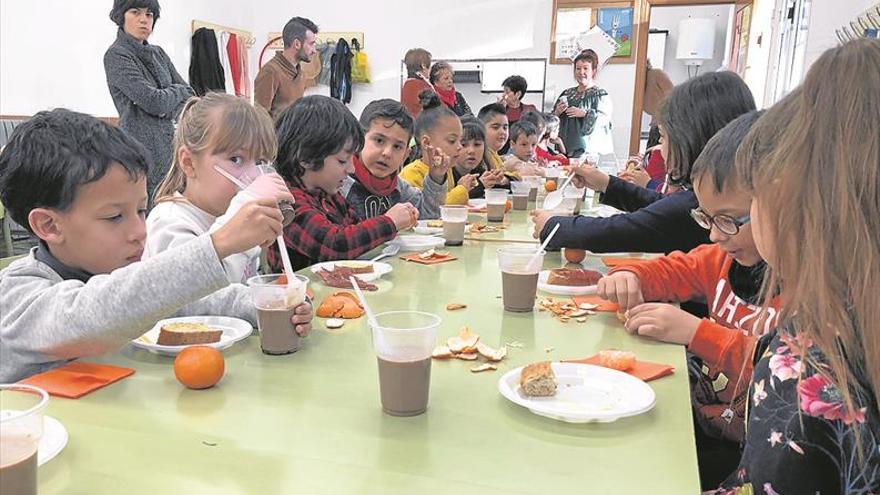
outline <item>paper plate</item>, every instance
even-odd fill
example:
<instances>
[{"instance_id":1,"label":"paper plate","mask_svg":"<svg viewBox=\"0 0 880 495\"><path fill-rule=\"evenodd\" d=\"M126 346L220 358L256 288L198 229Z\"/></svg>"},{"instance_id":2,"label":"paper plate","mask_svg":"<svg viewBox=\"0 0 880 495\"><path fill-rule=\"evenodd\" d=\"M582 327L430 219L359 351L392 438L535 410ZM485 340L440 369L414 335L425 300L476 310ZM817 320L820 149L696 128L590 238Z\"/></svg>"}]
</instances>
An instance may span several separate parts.
<instances>
[{"instance_id":1,"label":"paper plate","mask_svg":"<svg viewBox=\"0 0 880 495\"><path fill-rule=\"evenodd\" d=\"M175 346L160 345L156 344L160 330L163 325L174 323L201 323L209 327L223 331L219 342L207 344L201 344L220 350L230 347L235 343L251 335L253 328L248 322L237 318L218 316L195 316L193 317L184 317L161 320L149 331L138 338L131 341L133 346L156 354L173 356L181 352L187 345Z\"/></svg>"},{"instance_id":2,"label":"paper plate","mask_svg":"<svg viewBox=\"0 0 880 495\"><path fill-rule=\"evenodd\" d=\"M597 285L587 286L568 286L552 285L547 283L548 277L549 279L550 270L544 270L539 273L538 284L537 286L539 290L556 295L566 295L570 296L579 295L591 295L597 293Z\"/></svg>"},{"instance_id":3,"label":"paper plate","mask_svg":"<svg viewBox=\"0 0 880 495\"><path fill-rule=\"evenodd\" d=\"M415 233L424 235L427 234L437 234L443 232L443 227L429 227L428 222L437 220L419 220L413 230Z\"/></svg>"},{"instance_id":4,"label":"paper plate","mask_svg":"<svg viewBox=\"0 0 880 495\"><path fill-rule=\"evenodd\" d=\"M528 397L523 394L519 384L522 367L509 371L499 379L498 386L499 392L510 401L528 409L534 414L569 423L610 422L626 417L645 413L653 408L656 398L653 389L643 381L620 371L592 365L573 363L555 363L551 365L556 376L557 384L556 396L550 397Z\"/></svg>"},{"instance_id":5,"label":"paper plate","mask_svg":"<svg viewBox=\"0 0 880 495\"><path fill-rule=\"evenodd\" d=\"M354 276L365 282L371 282L392 271L393 267L387 263L356 260L341 260L343 261L324 262L313 265L309 268L312 272L317 274L319 270L324 269L332 271L336 265L342 264L344 266L347 264L363 266L368 265L373 265L373 273L359 274Z\"/></svg>"},{"instance_id":6,"label":"paper plate","mask_svg":"<svg viewBox=\"0 0 880 495\"><path fill-rule=\"evenodd\" d=\"M42 465L56 457L67 445L69 438L68 432L61 422L50 416L44 415L43 434L40 441L38 449L38 465Z\"/></svg>"},{"instance_id":7,"label":"paper plate","mask_svg":"<svg viewBox=\"0 0 880 495\"><path fill-rule=\"evenodd\" d=\"M397 244L402 252L422 251L438 247L445 245L445 241L442 237L418 235L401 235L388 242L388 244Z\"/></svg>"}]
</instances>

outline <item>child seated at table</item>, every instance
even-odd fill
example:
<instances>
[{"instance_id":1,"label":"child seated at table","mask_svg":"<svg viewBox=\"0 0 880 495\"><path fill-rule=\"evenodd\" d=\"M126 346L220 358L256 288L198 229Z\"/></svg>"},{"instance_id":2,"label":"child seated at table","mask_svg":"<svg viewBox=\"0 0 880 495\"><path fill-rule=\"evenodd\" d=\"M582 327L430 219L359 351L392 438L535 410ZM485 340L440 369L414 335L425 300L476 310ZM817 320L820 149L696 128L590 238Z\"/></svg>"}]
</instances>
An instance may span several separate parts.
<instances>
[{"instance_id":1,"label":"child seated at table","mask_svg":"<svg viewBox=\"0 0 880 495\"><path fill-rule=\"evenodd\" d=\"M441 166L433 167L423 182L423 190L411 185L398 176L408 152L407 146L413 132L413 118L400 102L390 99L381 99L369 103L363 111L360 120L360 125L365 135L364 149L353 157L354 174L348 176L340 191L361 219L371 218L385 213L393 206L400 203L412 204L419 212L419 218L426 219L439 218L440 206L445 203L447 191L447 171Z\"/></svg>"},{"instance_id":2,"label":"child seated at table","mask_svg":"<svg viewBox=\"0 0 880 495\"><path fill-rule=\"evenodd\" d=\"M692 374L692 399L697 423L708 439L698 442L701 473L707 487L716 486L722 476L727 475L738 457L738 443L743 439L747 383L752 371L749 358L757 338L775 327L777 310L773 301L766 316L762 316L763 302L759 296L765 265L755 246L749 216L751 197L736 180L734 165L737 148L758 118L759 112L753 111L736 118L710 139L692 168L692 178L699 205L691 212L695 221L710 232L711 244L699 246L687 253L677 251L659 258L614 268L598 284L598 295L617 303L627 314L626 328L630 332L663 341L685 345L700 361L688 369ZM678 302L693 301L706 302L710 318L699 318L673 305L654 301ZM735 458L720 465L725 456ZM728 440L723 444L712 439Z\"/></svg>"},{"instance_id":3,"label":"child seated at table","mask_svg":"<svg viewBox=\"0 0 880 495\"><path fill-rule=\"evenodd\" d=\"M469 198L482 198L485 194L485 189L491 189L495 187L503 187L502 183L504 179L503 171L499 169L489 170L486 161L485 129L481 121L473 118L467 118L462 121L463 132L461 140L462 152L452 168L453 178L457 181L467 174L472 174L478 177L478 183L469 193Z\"/></svg>"},{"instance_id":4,"label":"child seated at table","mask_svg":"<svg viewBox=\"0 0 880 495\"><path fill-rule=\"evenodd\" d=\"M509 124L504 105L497 103L493 103L484 106L478 111L478 119L484 123L486 136L487 162L490 170L504 168L504 161L499 153L508 143L509 135Z\"/></svg>"},{"instance_id":5,"label":"child seated at table","mask_svg":"<svg viewBox=\"0 0 880 495\"><path fill-rule=\"evenodd\" d=\"M544 120L545 127L536 149L536 154L539 159L543 159L549 162L555 161L564 166L568 166L570 162L565 155L565 150L564 145L559 135L560 118L554 114L549 112L540 114Z\"/></svg>"},{"instance_id":6,"label":"child seated at table","mask_svg":"<svg viewBox=\"0 0 880 495\"><path fill-rule=\"evenodd\" d=\"M542 167L540 167L536 160L536 149L539 136L539 130L533 123L522 120L510 126L510 153L504 157L504 167L506 171L515 173L520 176L527 175L543 175Z\"/></svg>"},{"instance_id":7,"label":"child seated at table","mask_svg":"<svg viewBox=\"0 0 880 495\"><path fill-rule=\"evenodd\" d=\"M294 269L301 269L317 262L353 259L394 238L399 231L409 229L417 222L419 211L410 203L398 203L390 207L384 214L362 220L353 208L339 192L349 174L354 173L352 157L364 147L364 133L358 121L340 101L321 95L310 95L297 101L284 111L276 124L278 144L277 170L287 183L295 199L293 221L284 228L284 240ZM279 254L272 250L268 250L268 261L273 270L280 271L283 267Z\"/></svg>"},{"instance_id":8,"label":"child seated at table","mask_svg":"<svg viewBox=\"0 0 880 495\"><path fill-rule=\"evenodd\" d=\"M229 282L221 260L234 253L271 243L281 229L282 216L273 199L261 199L244 205L225 227L140 262L145 240L147 154L142 145L119 129L85 114L59 109L40 113L16 128L10 141L0 155L0 198L12 218L39 239L39 245L0 273L0 382L11 383L75 359L114 351L151 328L161 318L190 315L221 315L242 318L254 324L257 316L246 287Z\"/></svg>"},{"instance_id":9,"label":"child seated at table","mask_svg":"<svg viewBox=\"0 0 880 495\"><path fill-rule=\"evenodd\" d=\"M467 205L469 193L477 184L478 178L472 174L465 174L457 183L453 177L451 166L459 157L462 149L461 142L462 129L461 122L455 113L443 104L436 93L425 91L420 96L423 109L415 121L415 137L421 150L421 157L403 168L400 173L400 177L414 187L423 189L425 178L438 168L447 174L446 182L447 186L446 205Z\"/></svg>"}]
</instances>

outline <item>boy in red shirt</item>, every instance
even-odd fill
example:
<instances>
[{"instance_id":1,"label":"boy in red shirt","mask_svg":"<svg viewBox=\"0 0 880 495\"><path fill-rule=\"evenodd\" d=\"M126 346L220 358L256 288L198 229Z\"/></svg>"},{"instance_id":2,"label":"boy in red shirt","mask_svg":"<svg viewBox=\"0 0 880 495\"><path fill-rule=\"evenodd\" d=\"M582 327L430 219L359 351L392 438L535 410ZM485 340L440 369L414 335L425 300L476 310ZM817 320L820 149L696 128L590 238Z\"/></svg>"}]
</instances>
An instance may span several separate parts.
<instances>
[{"instance_id":1,"label":"boy in red shirt","mask_svg":"<svg viewBox=\"0 0 880 495\"><path fill-rule=\"evenodd\" d=\"M692 397L696 420L704 434L710 438L741 442L744 432L744 420L748 384L752 374L751 357L757 338L774 328L777 312L772 303L766 315L762 314L763 304L759 297L765 264L755 246L749 218L751 198L734 179L734 164L737 147L759 116L759 112L753 111L737 118L711 138L692 168L694 188L700 207L691 211L695 221L710 232L711 245L702 245L686 253L678 251L657 259L612 269L598 284L598 295L620 304L627 317L626 330L666 342L684 344L696 359L691 359ZM700 319L671 304L643 301L663 301L670 302L701 301L709 305L709 318ZM700 455L702 472L704 456ZM731 452L738 452L731 443Z\"/></svg>"}]
</instances>

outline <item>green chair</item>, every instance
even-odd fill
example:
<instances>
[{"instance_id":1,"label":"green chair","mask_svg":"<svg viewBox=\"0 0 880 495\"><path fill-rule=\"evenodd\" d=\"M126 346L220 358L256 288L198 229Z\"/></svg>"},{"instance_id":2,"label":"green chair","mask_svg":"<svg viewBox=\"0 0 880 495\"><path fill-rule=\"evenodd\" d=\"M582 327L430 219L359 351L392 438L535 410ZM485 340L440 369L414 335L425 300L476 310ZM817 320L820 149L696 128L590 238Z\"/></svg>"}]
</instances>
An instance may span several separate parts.
<instances>
[{"instance_id":1,"label":"green chair","mask_svg":"<svg viewBox=\"0 0 880 495\"><path fill-rule=\"evenodd\" d=\"M9 221L7 221L5 213L5 208L0 202L0 224L2 224L2 228L3 240L6 254L9 256L13 256L13 245L11 233L11 229Z\"/></svg>"}]
</instances>

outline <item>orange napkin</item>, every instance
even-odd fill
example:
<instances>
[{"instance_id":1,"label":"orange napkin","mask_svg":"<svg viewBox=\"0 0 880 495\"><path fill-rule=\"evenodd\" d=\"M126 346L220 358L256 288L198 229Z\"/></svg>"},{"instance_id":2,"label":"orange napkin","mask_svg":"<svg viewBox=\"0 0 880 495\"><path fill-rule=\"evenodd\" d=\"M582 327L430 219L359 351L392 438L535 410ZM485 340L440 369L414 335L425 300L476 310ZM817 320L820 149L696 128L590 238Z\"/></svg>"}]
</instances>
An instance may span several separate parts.
<instances>
[{"instance_id":1,"label":"orange napkin","mask_svg":"<svg viewBox=\"0 0 880 495\"><path fill-rule=\"evenodd\" d=\"M607 267L612 268L620 266L631 265L640 263L645 262L651 260L644 258L632 258L610 257L606 257L601 260Z\"/></svg>"},{"instance_id":2,"label":"orange napkin","mask_svg":"<svg viewBox=\"0 0 880 495\"><path fill-rule=\"evenodd\" d=\"M74 361L64 366L36 375L19 382L39 387L47 391L49 395L75 399L122 379L134 373L134 369L109 365L105 365L78 361Z\"/></svg>"},{"instance_id":3,"label":"orange napkin","mask_svg":"<svg viewBox=\"0 0 880 495\"><path fill-rule=\"evenodd\" d=\"M419 257L419 253L413 253L406 256L402 256L401 259L407 261L418 263L426 265L430 265L456 260L457 258L451 255L445 254L434 254L431 258L427 259L423 259Z\"/></svg>"},{"instance_id":4,"label":"orange napkin","mask_svg":"<svg viewBox=\"0 0 880 495\"><path fill-rule=\"evenodd\" d=\"M625 372L646 382L654 380L674 373L674 367L663 364L645 361L637 360L633 367ZM587 358L563 361L563 362L588 364L600 366L600 362L598 354Z\"/></svg>"},{"instance_id":5,"label":"orange napkin","mask_svg":"<svg viewBox=\"0 0 880 495\"><path fill-rule=\"evenodd\" d=\"M607 312L616 312L619 310L619 306L615 303L605 300L595 295L591 295L589 296L572 296L572 299L576 305L585 304L583 303L599 305L594 311Z\"/></svg>"}]
</instances>

